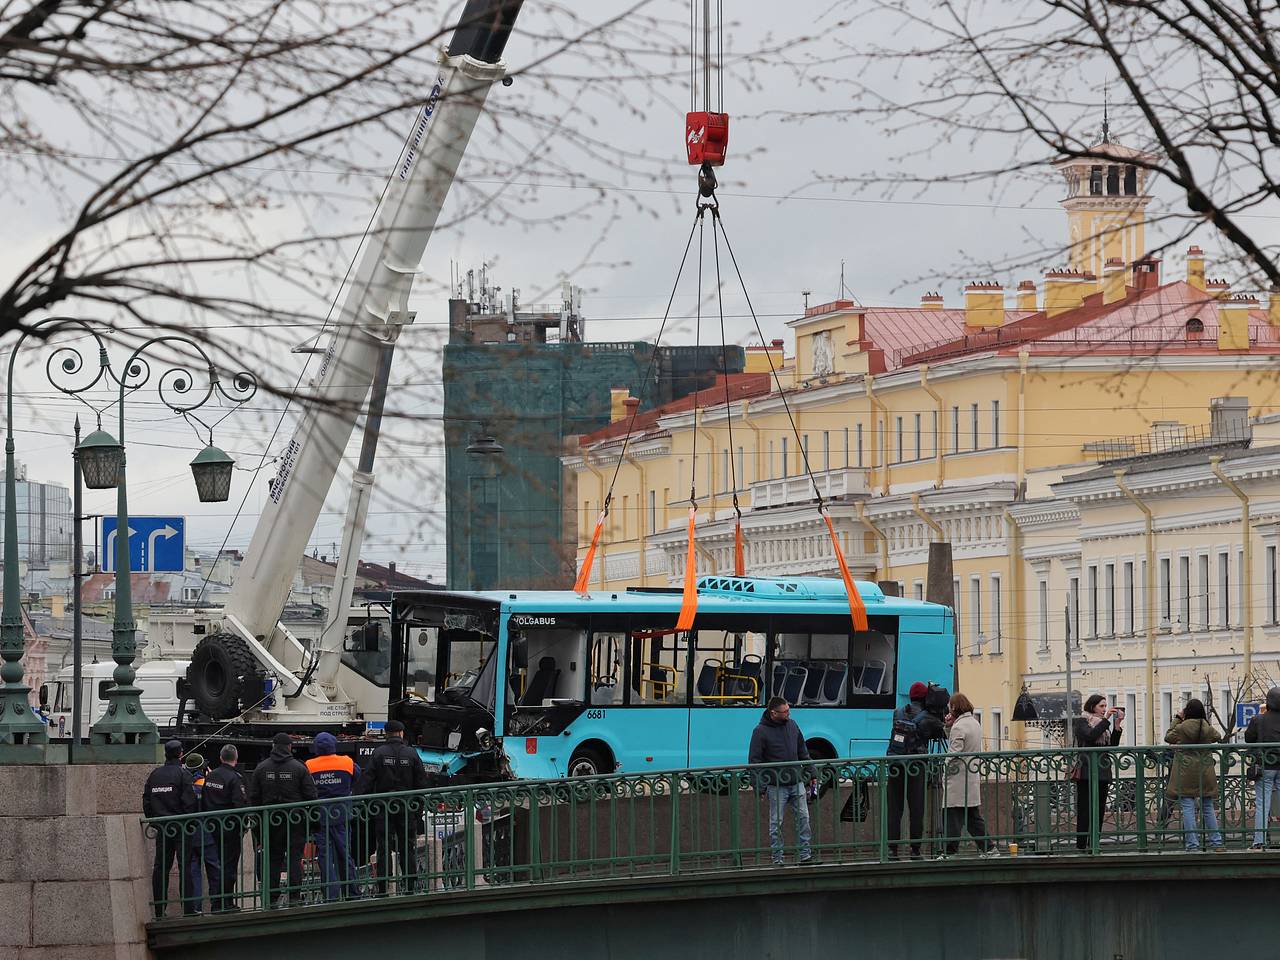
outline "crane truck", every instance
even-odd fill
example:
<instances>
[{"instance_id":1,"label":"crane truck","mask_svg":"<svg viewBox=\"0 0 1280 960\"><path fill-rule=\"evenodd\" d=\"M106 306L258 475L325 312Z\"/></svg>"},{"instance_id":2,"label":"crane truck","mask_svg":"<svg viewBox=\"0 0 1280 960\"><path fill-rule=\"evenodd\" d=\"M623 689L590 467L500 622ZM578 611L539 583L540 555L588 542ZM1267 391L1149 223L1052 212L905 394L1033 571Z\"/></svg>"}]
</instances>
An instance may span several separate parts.
<instances>
[{"instance_id":1,"label":"crane truck","mask_svg":"<svg viewBox=\"0 0 1280 960\"><path fill-rule=\"evenodd\" d=\"M367 616L352 629L350 611L359 555L374 481L373 468L395 344L405 324L412 321L408 302L413 279L492 85L510 82L502 55L523 0L468 0L393 170L303 406L295 432L284 447L260 517L223 609L212 618L194 617L175 734L189 744L237 742L248 764L268 750L271 737L282 730L304 739L326 730L338 735L344 749L359 754L372 748L371 733L399 708L390 699L391 634L384 617ZM365 413L363 440L352 482L328 615L318 640L302 641L280 622L294 576L360 414ZM453 745L475 746L475 718L460 726L458 711L442 703L440 721ZM478 749L470 751L467 776L489 780L500 773L501 759ZM430 722L431 706L419 704L418 722Z\"/></svg>"}]
</instances>

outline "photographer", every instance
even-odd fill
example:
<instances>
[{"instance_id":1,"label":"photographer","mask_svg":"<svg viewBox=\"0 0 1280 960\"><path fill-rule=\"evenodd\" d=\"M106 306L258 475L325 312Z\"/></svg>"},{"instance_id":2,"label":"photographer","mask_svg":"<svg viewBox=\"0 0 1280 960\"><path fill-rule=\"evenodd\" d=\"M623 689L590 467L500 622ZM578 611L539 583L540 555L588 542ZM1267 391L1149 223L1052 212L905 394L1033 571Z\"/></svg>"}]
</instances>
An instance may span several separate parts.
<instances>
[{"instance_id":1,"label":"photographer","mask_svg":"<svg viewBox=\"0 0 1280 960\"><path fill-rule=\"evenodd\" d=\"M887 754L888 851L890 860L898 860L898 844L901 834L901 823L905 806L909 811L911 858L918 861L921 857L928 762L918 758L930 752L930 743L946 737L941 718L927 709L926 701L930 688L925 683L917 681L909 689L909 702L894 712Z\"/></svg>"},{"instance_id":2,"label":"photographer","mask_svg":"<svg viewBox=\"0 0 1280 960\"><path fill-rule=\"evenodd\" d=\"M1072 770L1072 777L1077 783L1077 828L1076 845L1079 850L1087 849L1092 828L1091 796L1096 795L1099 825L1104 817L1110 784L1113 778L1111 758L1105 754L1097 757L1096 774L1091 770L1088 756L1081 754ZM1125 710L1119 707L1108 708L1105 697L1094 693L1085 702L1082 715L1074 719L1073 728L1075 746L1083 748L1118 745L1121 739Z\"/></svg>"}]
</instances>

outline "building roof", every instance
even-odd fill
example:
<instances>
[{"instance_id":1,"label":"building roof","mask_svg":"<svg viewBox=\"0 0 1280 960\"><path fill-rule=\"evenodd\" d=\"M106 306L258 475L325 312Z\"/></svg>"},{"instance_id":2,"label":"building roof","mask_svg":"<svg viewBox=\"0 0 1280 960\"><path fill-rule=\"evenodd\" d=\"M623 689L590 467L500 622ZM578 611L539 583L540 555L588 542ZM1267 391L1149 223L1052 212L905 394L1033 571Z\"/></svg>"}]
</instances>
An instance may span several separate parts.
<instances>
[{"instance_id":1,"label":"building roof","mask_svg":"<svg viewBox=\"0 0 1280 960\"><path fill-rule=\"evenodd\" d=\"M1166 352L1218 354L1219 308L1224 302L1179 280L1146 289L1127 286L1124 299L1106 305L1100 292L1085 297L1081 306L1050 317L1042 309L996 328L967 333L917 349L900 351L889 362L890 368L951 359L975 353L1026 350L1055 355L1079 353L1135 355L1152 355ZM1249 311L1250 350L1267 353L1280 351L1280 329L1269 326L1266 311L1255 307ZM1188 322L1199 319L1203 329L1195 333L1188 329Z\"/></svg>"},{"instance_id":2,"label":"building roof","mask_svg":"<svg viewBox=\"0 0 1280 960\"><path fill-rule=\"evenodd\" d=\"M648 434L655 429L661 417L698 408L714 408L723 406L728 395L729 403L769 394L772 388L772 373L741 373L739 374L717 375L713 386L636 415L634 421L626 416L580 438L580 445L584 447L625 436L630 428L633 439Z\"/></svg>"},{"instance_id":3,"label":"building roof","mask_svg":"<svg viewBox=\"0 0 1280 960\"><path fill-rule=\"evenodd\" d=\"M965 333L965 311L961 309L933 309L918 307L867 307L864 313L863 336L876 347L885 351L886 357L899 356L943 342L950 342ZM1032 315L1033 311L1021 310L1005 310L1005 325Z\"/></svg>"}]
</instances>

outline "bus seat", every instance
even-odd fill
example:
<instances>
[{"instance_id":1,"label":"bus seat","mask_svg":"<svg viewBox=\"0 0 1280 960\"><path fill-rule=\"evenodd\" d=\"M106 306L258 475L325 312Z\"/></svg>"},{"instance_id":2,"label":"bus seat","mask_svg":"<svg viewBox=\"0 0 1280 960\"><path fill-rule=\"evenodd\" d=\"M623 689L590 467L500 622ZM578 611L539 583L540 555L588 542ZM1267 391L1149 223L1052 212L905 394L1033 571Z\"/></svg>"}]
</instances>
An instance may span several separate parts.
<instances>
[{"instance_id":1,"label":"bus seat","mask_svg":"<svg viewBox=\"0 0 1280 960\"><path fill-rule=\"evenodd\" d=\"M554 657L545 656L540 658L537 670L530 679L524 694L520 701L519 706L542 706L543 700L553 695L557 686L560 673Z\"/></svg>"},{"instance_id":2,"label":"bus seat","mask_svg":"<svg viewBox=\"0 0 1280 960\"><path fill-rule=\"evenodd\" d=\"M812 662L806 668L807 672L806 679L801 694L803 704L814 704L819 703L827 668L825 664L818 662Z\"/></svg>"},{"instance_id":3,"label":"bus seat","mask_svg":"<svg viewBox=\"0 0 1280 960\"><path fill-rule=\"evenodd\" d=\"M791 665L785 662L775 663L773 667L769 695L772 696L780 696L786 684L786 679L788 671Z\"/></svg>"},{"instance_id":4,"label":"bus seat","mask_svg":"<svg viewBox=\"0 0 1280 960\"><path fill-rule=\"evenodd\" d=\"M859 692L873 694L879 694L886 669L882 666L875 666L868 664L863 671Z\"/></svg>"},{"instance_id":5,"label":"bus seat","mask_svg":"<svg viewBox=\"0 0 1280 960\"><path fill-rule=\"evenodd\" d=\"M799 704L808 680L808 669L798 666L792 666L787 669L780 695L790 704Z\"/></svg>"},{"instance_id":6,"label":"bus seat","mask_svg":"<svg viewBox=\"0 0 1280 960\"><path fill-rule=\"evenodd\" d=\"M700 669L696 685L696 692L701 698L711 697L717 693L717 678L724 666L721 660L707 660ZM720 700L712 700L708 703L720 703Z\"/></svg>"},{"instance_id":7,"label":"bus seat","mask_svg":"<svg viewBox=\"0 0 1280 960\"><path fill-rule=\"evenodd\" d=\"M763 684L762 679L763 661L756 655L744 655L736 671L738 676L734 684L733 694L740 696L751 696L756 695Z\"/></svg>"},{"instance_id":8,"label":"bus seat","mask_svg":"<svg viewBox=\"0 0 1280 960\"><path fill-rule=\"evenodd\" d=\"M848 669L844 664L828 666L824 678L819 702L825 705L837 705L843 701L844 689L848 674Z\"/></svg>"}]
</instances>

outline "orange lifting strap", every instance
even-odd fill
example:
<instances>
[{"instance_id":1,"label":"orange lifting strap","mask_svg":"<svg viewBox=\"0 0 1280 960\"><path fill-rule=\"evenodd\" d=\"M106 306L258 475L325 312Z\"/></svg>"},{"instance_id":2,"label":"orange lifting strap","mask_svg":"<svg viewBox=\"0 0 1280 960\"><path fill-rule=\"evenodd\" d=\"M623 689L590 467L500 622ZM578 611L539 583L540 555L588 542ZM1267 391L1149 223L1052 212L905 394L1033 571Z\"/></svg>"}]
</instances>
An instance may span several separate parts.
<instances>
[{"instance_id":1,"label":"orange lifting strap","mask_svg":"<svg viewBox=\"0 0 1280 960\"><path fill-rule=\"evenodd\" d=\"M830 535L834 551L846 590L853 624L855 632L868 631L869 626L866 608L853 580L837 537L830 515L824 505L820 509Z\"/></svg>"},{"instance_id":2,"label":"orange lifting strap","mask_svg":"<svg viewBox=\"0 0 1280 960\"><path fill-rule=\"evenodd\" d=\"M574 590L581 595L587 595L589 588L589 583L595 557L607 513L607 506L598 516L589 548L583 562L574 586Z\"/></svg>"},{"instance_id":3,"label":"orange lifting strap","mask_svg":"<svg viewBox=\"0 0 1280 960\"><path fill-rule=\"evenodd\" d=\"M692 630L698 604L695 541L696 506L691 506L689 511L687 555L681 606L676 627L677 632Z\"/></svg>"},{"instance_id":4,"label":"orange lifting strap","mask_svg":"<svg viewBox=\"0 0 1280 960\"><path fill-rule=\"evenodd\" d=\"M734 562L735 576L741 577L745 575L744 546L740 515L735 520L734 547Z\"/></svg>"}]
</instances>

